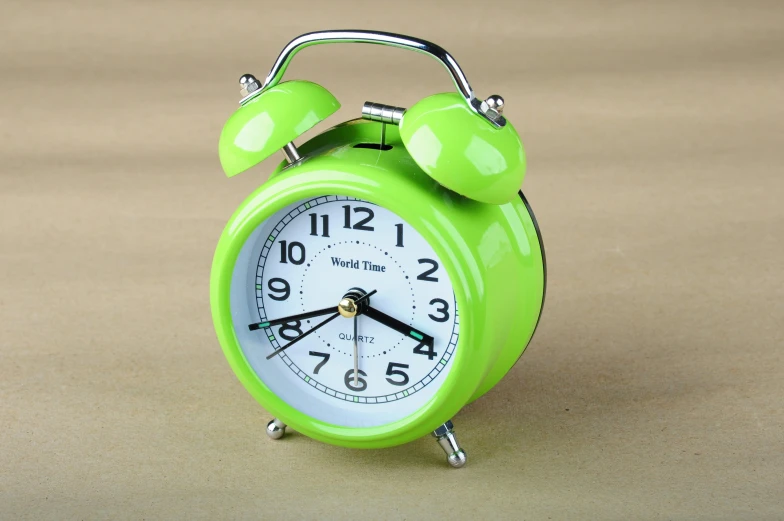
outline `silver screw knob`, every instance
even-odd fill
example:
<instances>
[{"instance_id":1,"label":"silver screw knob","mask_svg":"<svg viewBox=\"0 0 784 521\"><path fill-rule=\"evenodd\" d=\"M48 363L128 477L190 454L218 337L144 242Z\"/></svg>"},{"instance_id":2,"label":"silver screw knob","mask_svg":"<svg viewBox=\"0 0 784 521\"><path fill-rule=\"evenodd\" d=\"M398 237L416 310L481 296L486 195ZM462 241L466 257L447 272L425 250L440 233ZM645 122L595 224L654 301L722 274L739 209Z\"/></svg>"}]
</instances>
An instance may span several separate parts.
<instances>
[{"instance_id":1,"label":"silver screw knob","mask_svg":"<svg viewBox=\"0 0 784 521\"><path fill-rule=\"evenodd\" d=\"M241 88L240 93L242 98L243 98L256 91L260 89L261 86L258 80L251 74L245 74L240 77L239 82Z\"/></svg>"},{"instance_id":2,"label":"silver screw knob","mask_svg":"<svg viewBox=\"0 0 784 521\"><path fill-rule=\"evenodd\" d=\"M505 105L504 99L499 95L490 95L485 101L487 104L489 109L494 111L500 115L503 113L504 103Z\"/></svg>"}]
</instances>

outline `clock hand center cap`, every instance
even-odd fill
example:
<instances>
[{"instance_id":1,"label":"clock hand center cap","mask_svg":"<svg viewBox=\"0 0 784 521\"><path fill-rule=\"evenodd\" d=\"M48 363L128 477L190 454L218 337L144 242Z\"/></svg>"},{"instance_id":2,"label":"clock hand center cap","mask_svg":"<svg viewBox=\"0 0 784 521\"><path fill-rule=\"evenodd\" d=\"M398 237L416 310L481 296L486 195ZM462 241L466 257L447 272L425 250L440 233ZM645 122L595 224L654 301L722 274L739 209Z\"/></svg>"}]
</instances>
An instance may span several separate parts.
<instances>
[{"instance_id":1,"label":"clock hand center cap","mask_svg":"<svg viewBox=\"0 0 784 521\"><path fill-rule=\"evenodd\" d=\"M346 318L353 318L357 313L357 308L356 304L354 300L350 298L343 298L338 305L338 311L340 315Z\"/></svg>"},{"instance_id":2,"label":"clock hand center cap","mask_svg":"<svg viewBox=\"0 0 784 521\"><path fill-rule=\"evenodd\" d=\"M338 305L338 311L340 315L346 318L352 318L358 314L362 314L369 303L369 298L375 291L371 292L370 295L363 289L355 287L348 290L344 295Z\"/></svg>"}]
</instances>

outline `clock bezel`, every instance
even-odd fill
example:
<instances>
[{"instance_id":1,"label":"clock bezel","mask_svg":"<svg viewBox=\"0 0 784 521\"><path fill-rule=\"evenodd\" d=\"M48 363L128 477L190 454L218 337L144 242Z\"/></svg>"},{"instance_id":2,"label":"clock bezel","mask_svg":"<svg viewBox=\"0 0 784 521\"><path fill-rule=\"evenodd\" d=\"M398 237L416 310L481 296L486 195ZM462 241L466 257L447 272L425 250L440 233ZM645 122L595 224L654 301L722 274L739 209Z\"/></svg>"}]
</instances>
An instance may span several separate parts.
<instances>
[{"instance_id":1,"label":"clock bezel","mask_svg":"<svg viewBox=\"0 0 784 521\"><path fill-rule=\"evenodd\" d=\"M500 349L494 345L483 346L482 339L486 321L478 324L481 310L470 304L482 302L482 270L470 246L478 243L478 238L466 238L469 230L456 228L452 222L461 220L461 210L449 199L461 196L442 193L443 189L424 175L402 176L395 172L383 174L370 164L338 162L333 156L318 156L291 167L256 190L239 207L227 224L216 249L211 279L211 303L216 331L228 361L245 387L264 408L296 430L321 441L343 446L373 448L402 444L423 436L457 413L470 399ZM229 299L232 272L241 248L254 229L280 209L301 200L324 195L343 195L359 198L387 208L404 219L428 241L441 259L451 279L461 317L461 333L455 351L453 366L440 388L427 404L408 417L383 426L364 428L344 427L317 420L296 410L275 394L261 381L245 359L233 329Z\"/></svg>"}]
</instances>

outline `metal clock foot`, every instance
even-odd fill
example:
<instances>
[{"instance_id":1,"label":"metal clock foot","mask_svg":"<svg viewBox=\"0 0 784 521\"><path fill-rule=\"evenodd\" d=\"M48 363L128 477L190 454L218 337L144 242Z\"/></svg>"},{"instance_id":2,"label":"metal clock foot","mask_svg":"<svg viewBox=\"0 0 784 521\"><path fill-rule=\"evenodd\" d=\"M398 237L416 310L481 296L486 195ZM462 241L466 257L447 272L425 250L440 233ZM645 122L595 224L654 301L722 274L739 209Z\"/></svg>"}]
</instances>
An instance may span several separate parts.
<instances>
[{"instance_id":1,"label":"metal clock foot","mask_svg":"<svg viewBox=\"0 0 784 521\"><path fill-rule=\"evenodd\" d=\"M467 456L465 452L459 445L454 433L452 420L445 423L433 431L432 435L435 437L447 456L448 463L454 468L461 468L466 464Z\"/></svg>"},{"instance_id":2,"label":"metal clock foot","mask_svg":"<svg viewBox=\"0 0 784 521\"><path fill-rule=\"evenodd\" d=\"M276 417L267 424L266 432L269 438L276 440L281 439L285 434L286 425Z\"/></svg>"}]
</instances>

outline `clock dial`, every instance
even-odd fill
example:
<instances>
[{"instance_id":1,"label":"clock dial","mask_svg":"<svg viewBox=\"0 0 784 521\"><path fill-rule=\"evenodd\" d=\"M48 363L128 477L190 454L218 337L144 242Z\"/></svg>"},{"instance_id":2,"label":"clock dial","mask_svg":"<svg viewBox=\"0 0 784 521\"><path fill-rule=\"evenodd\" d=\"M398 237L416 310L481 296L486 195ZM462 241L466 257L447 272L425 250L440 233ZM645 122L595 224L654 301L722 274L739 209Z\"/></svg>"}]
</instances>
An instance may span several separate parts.
<instances>
[{"instance_id":1,"label":"clock dial","mask_svg":"<svg viewBox=\"0 0 784 521\"><path fill-rule=\"evenodd\" d=\"M378 205L346 196L324 196L298 202L277 212L252 233L239 256L232 282L232 307L235 330L246 359L262 381L277 395L293 407L320 420L343 426L362 427L382 425L407 417L425 405L442 384L451 367L459 335L459 317L452 285L441 260L422 236L399 216ZM338 313L338 305L345 297L344 306L344 314Z\"/></svg>"}]
</instances>

